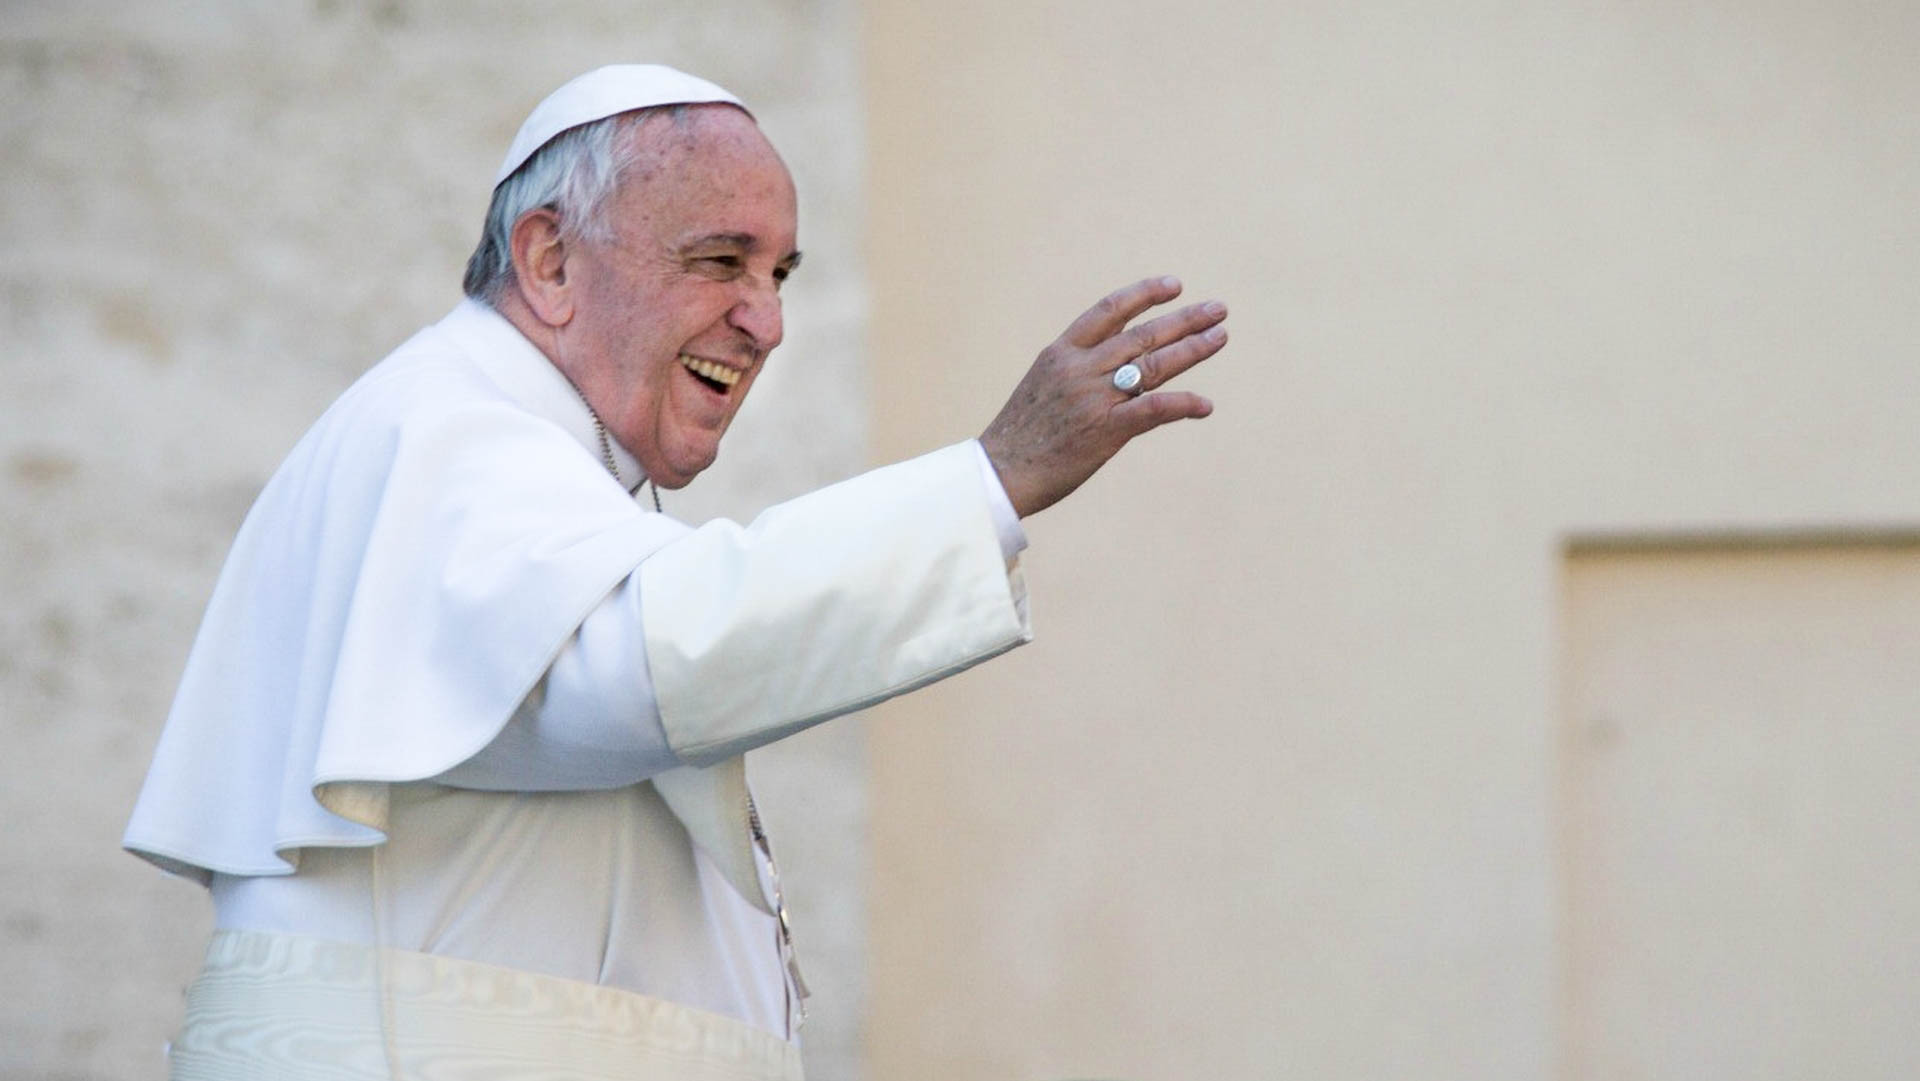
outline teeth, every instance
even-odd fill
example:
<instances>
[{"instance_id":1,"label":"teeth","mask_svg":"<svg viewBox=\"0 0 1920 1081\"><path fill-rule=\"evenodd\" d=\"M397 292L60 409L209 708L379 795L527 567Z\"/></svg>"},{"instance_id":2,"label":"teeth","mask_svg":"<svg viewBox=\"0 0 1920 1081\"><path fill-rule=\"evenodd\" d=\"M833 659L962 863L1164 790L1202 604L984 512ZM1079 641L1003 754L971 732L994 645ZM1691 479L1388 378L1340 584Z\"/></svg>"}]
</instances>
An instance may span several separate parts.
<instances>
[{"instance_id":1,"label":"teeth","mask_svg":"<svg viewBox=\"0 0 1920 1081\"><path fill-rule=\"evenodd\" d=\"M736 385L741 373L733 369L699 358L684 354L679 357L680 362L688 369L696 374L712 380L728 387Z\"/></svg>"}]
</instances>

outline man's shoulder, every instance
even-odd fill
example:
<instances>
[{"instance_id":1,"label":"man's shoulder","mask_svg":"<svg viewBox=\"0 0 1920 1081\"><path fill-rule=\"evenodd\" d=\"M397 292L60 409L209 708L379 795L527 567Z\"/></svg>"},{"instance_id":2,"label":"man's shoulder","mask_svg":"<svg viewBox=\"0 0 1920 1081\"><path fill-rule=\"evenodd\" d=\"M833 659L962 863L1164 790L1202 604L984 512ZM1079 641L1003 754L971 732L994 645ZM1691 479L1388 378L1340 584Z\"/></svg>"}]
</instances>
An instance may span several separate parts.
<instances>
[{"instance_id":1,"label":"man's shoulder","mask_svg":"<svg viewBox=\"0 0 1920 1081\"><path fill-rule=\"evenodd\" d=\"M432 425L453 417L481 412L506 425L521 421L547 427L499 378L499 357L486 355L499 345L471 332L472 314L465 305L446 318L423 328L362 374L319 418L309 436L352 432L363 436L410 426Z\"/></svg>"},{"instance_id":2,"label":"man's shoulder","mask_svg":"<svg viewBox=\"0 0 1920 1081\"><path fill-rule=\"evenodd\" d=\"M458 468L475 460L496 461L506 447L543 461L553 452L570 454L570 438L548 419L531 410L489 370L489 357L478 355L487 344L459 334L451 316L416 333L352 383L315 422L284 461L279 472L306 476L331 475L336 483L348 477L370 479L396 468L402 458L435 460L438 468Z\"/></svg>"},{"instance_id":3,"label":"man's shoulder","mask_svg":"<svg viewBox=\"0 0 1920 1081\"><path fill-rule=\"evenodd\" d=\"M472 355L439 324L432 324L422 329L366 371L340 395L326 416L336 413L370 417L386 416L398 418L417 410L433 410L487 402L511 403L507 395L488 377Z\"/></svg>"}]
</instances>

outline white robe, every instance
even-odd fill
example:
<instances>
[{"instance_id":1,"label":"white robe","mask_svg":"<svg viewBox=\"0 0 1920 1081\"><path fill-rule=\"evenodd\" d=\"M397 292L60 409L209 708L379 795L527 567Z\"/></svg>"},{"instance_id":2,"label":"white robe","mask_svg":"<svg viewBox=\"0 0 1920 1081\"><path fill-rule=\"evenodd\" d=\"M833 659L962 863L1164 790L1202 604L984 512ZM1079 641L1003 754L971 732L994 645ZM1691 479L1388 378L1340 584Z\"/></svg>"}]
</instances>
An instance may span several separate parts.
<instances>
[{"instance_id":1,"label":"white robe","mask_svg":"<svg viewBox=\"0 0 1920 1081\"><path fill-rule=\"evenodd\" d=\"M385 871L400 884L444 877L424 915L401 904L372 929L382 942L658 993L661 971L684 984L688 967L657 963L686 930L662 927L637 900L649 891L683 894L652 910L699 922L720 953L769 949L745 906L767 909L760 867L748 838L742 751L960 670L1030 638L1018 561L1007 559L977 446L960 445L855 478L771 509L745 528L720 521L694 529L639 508L599 461L586 412L562 376L499 315L470 302L405 344L342 395L275 474L242 528L213 597L123 843L166 869L245 892L248 879L295 874L307 853L314 882L351 883L377 866L346 851L384 845ZM488 770L524 732L556 660L579 650L584 632L609 617L644 644L632 671L649 680L657 715L629 709L633 726L590 777L563 768L534 786L591 791L486 793ZM590 926L600 949L554 959L515 928L542 923ZM535 821L567 843L543 847Z\"/></svg>"}]
</instances>

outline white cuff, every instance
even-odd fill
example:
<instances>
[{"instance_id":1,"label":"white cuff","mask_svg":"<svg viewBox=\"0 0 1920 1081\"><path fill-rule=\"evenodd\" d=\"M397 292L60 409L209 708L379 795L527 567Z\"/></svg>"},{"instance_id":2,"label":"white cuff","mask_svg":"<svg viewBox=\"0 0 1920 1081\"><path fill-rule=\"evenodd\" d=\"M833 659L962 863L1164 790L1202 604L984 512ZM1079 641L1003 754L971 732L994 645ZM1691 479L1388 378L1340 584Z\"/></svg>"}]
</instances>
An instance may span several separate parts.
<instances>
[{"instance_id":1,"label":"white cuff","mask_svg":"<svg viewBox=\"0 0 1920 1081\"><path fill-rule=\"evenodd\" d=\"M995 468L979 440L969 441L975 452L984 488L987 492L989 508L1004 559L1010 564L1029 544L1019 517L1013 507Z\"/></svg>"}]
</instances>

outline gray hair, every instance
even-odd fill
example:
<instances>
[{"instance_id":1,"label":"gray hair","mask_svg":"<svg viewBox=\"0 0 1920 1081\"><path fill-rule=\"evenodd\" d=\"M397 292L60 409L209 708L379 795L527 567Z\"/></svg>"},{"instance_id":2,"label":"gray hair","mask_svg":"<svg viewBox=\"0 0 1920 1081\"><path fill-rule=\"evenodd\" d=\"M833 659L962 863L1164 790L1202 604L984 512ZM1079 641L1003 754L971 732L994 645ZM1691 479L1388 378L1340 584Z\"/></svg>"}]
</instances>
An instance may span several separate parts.
<instances>
[{"instance_id":1,"label":"gray hair","mask_svg":"<svg viewBox=\"0 0 1920 1081\"><path fill-rule=\"evenodd\" d=\"M613 237L606 207L625 175L649 156L646 140L625 137L650 114L666 112L683 128L687 127L686 105L671 105L632 111L571 128L554 137L495 188L478 246L469 258L463 280L464 294L495 307L516 280L510 244L512 227L526 212L543 207L556 212L563 237L569 240L606 241Z\"/></svg>"}]
</instances>

